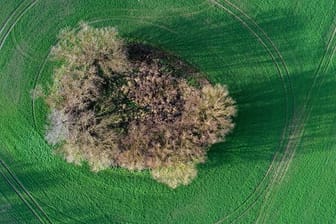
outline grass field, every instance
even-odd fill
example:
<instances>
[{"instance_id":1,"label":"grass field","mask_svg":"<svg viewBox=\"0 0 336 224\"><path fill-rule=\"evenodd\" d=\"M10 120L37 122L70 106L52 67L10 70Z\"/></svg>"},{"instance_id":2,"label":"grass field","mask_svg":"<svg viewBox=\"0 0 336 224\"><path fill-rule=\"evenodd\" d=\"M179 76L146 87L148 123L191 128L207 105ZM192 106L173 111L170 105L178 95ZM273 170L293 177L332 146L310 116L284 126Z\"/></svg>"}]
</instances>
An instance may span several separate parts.
<instances>
[{"instance_id":1,"label":"grass field","mask_svg":"<svg viewBox=\"0 0 336 224\"><path fill-rule=\"evenodd\" d=\"M336 59L336 4L335 0L305 1L282 0L278 1L260 0L190 0L186 1L122 0L0 0L0 223L254 223L336 223ZM122 169L110 169L96 174L89 171L87 166L77 167L67 163L54 154L43 138L46 110L41 100L31 100L30 90L39 84L47 84L50 80L53 66L48 59L51 46L55 44L57 33L66 26L76 27L79 21L86 21L95 27L116 26L123 37L143 41L160 47L179 56L208 75L209 79L215 83L227 84L238 105L239 111L234 132L228 137L226 142L212 146L207 163L199 167L199 176L191 185L173 190L152 180L148 172L131 173Z\"/></svg>"}]
</instances>

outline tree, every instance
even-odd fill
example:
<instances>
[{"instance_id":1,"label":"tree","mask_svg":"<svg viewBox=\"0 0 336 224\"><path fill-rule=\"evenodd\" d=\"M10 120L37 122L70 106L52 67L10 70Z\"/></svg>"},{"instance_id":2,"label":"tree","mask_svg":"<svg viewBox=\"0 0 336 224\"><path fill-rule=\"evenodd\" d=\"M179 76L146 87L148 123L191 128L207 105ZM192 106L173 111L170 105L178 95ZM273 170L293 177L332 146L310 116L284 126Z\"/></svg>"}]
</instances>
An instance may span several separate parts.
<instances>
[{"instance_id":1,"label":"tree","mask_svg":"<svg viewBox=\"0 0 336 224\"><path fill-rule=\"evenodd\" d=\"M226 87L218 84L213 87L204 77L198 80L196 85L191 85L186 77L190 76L189 72L193 70L180 60L162 52L141 44L125 44L120 38L115 28L110 27L98 29L91 27L86 24L81 24L79 31L65 29L59 36L59 43L52 49L53 60L60 62L60 66L55 69L53 82L50 88L49 94L45 96L45 100L50 109L49 124L46 134L46 139L50 144L59 145L57 151L65 157L67 161L79 164L83 161L87 161L94 172L113 166L118 166L133 170L150 169L153 178L174 188L182 184L186 185L197 176L196 164L205 162L208 147L215 142L222 141L227 133L231 131L234 126L232 118L236 113L235 103L230 96Z\"/></svg>"}]
</instances>

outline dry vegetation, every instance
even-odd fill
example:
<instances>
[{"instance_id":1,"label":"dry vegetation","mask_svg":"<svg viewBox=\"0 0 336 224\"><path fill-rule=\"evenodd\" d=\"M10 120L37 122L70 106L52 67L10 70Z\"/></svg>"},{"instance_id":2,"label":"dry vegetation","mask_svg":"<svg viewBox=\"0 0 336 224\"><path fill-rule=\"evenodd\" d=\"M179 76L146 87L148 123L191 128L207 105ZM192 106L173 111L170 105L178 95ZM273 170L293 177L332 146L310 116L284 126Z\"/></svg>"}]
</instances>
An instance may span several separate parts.
<instances>
[{"instance_id":1,"label":"dry vegetation","mask_svg":"<svg viewBox=\"0 0 336 224\"><path fill-rule=\"evenodd\" d=\"M233 100L229 95L226 87L221 85L212 86L204 79L198 80L197 87L189 84L187 80L190 70L185 64L141 45L125 45L119 37L114 28L107 28L97 29L82 23L80 31L70 30L65 30L60 34L58 43L52 50L53 59L62 64L54 72L54 81L44 99L50 108L49 123L45 138L51 145L58 145L57 151L63 155L67 161L80 164L85 160L95 172L113 166L118 166L133 170L151 169L153 178L174 188L182 184L186 185L197 176L196 165L205 161L207 150L210 144L223 140L225 136L233 127L232 118L236 112Z\"/></svg>"}]
</instances>

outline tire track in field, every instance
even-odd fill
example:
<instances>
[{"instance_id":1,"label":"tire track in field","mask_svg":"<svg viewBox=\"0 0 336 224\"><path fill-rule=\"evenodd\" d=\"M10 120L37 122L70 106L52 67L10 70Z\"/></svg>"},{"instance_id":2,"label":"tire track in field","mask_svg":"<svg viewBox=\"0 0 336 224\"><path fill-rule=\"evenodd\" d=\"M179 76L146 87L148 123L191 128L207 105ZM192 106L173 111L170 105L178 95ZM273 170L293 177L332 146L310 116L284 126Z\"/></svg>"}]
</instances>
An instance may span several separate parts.
<instances>
[{"instance_id":1,"label":"tire track in field","mask_svg":"<svg viewBox=\"0 0 336 224\"><path fill-rule=\"evenodd\" d=\"M314 78L312 86L311 86L305 99L305 103L302 107L302 111L297 115L300 125L299 124L296 130L296 135L301 139L303 135L306 122L310 116L313 107L312 100L312 93L319 92L323 82L325 76L321 76L327 73L336 51L336 16L332 24L333 30L327 43L326 49L314 74ZM267 208L267 201L272 200L271 194L269 193L265 195L264 203L259 213L259 215L256 221L258 223L263 223L267 217L269 206ZM280 175L274 182L279 183L283 180L286 173L289 167L290 163L284 164L284 171ZM288 160L292 162L294 155L289 155ZM299 143L297 141L296 145Z\"/></svg>"},{"instance_id":2,"label":"tire track in field","mask_svg":"<svg viewBox=\"0 0 336 224\"><path fill-rule=\"evenodd\" d=\"M162 25L151 23L149 21L151 19L153 19L153 16L123 16L122 18L126 20L126 18L129 18L129 20L133 20L131 19L136 18L141 19L137 22L142 23L151 24L151 25L164 29L169 32L174 33L176 32L174 30ZM14 44L21 55L31 60L36 61L37 61L33 56L33 55L27 52L21 47L16 38L15 35L12 35L12 39ZM203 7L202 9L189 12L185 13L173 12L176 13L182 16L191 16L202 12L206 9ZM119 11L129 11L130 9L124 9L118 8L120 9L114 9L112 10ZM207 3L203 2L199 4L194 6L195 7L199 7L206 4ZM103 20L98 19L98 20L94 22L104 22L104 20L112 20L110 19L101 19ZM163 15L161 16L165 18L174 17L174 15L166 16L167 15ZM186 8L181 7L179 8L173 8L173 10L181 10ZM140 9L131 9L133 11L140 11ZM122 17L116 17L116 19L120 18ZM147 21L143 21L145 20L149 20ZM156 17L159 18L161 17Z\"/></svg>"},{"instance_id":3,"label":"tire track in field","mask_svg":"<svg viewBox=\"0 0 336 224\"><path fill-rule=\"evenodd\" d=\"M1 175L7 183L14 191L28 208L39 221L41 223L53 223L48 216L42 208L30 193L23 185L16 176L10 169L6 163L0 158L0 173ZM24 6L24 1L20 3L16 9L12 12L10 16L8 16L2 27L0 31L0 50L1 50L9 35L15 26L20 20L39 0L35 0ZM6 29L7 25L9 27Z\"/></svg>"},{"instance_id":4,"label":"tire track in field","mask_svg":"<svg viewBox=\"0 0 336 224\"><path fill-rule=\"evenodd\" d=\"M0 159L0 173L8 184L15 192L23 202L29 209L33 214L39 221L40 223L45 224L45 223L52 224L51 220L40 205L38 203L30 193L23 185L16 176L2 159Z\"/></svg>"},{"instance_id":5,"label":"tire track in field","mask_svg":"<svg viewBox=\"0 0 336 224\"><path fill-rule=\"evenodd\" d=\"M2 34L5 29L10 23L10 21L20 14L20 9L21 11L21 12L25 10L25 8L21 9L20 8L24 7L25 4L23 3L27 3L25 1L21 1L21 2L12 12L6 19L3 23L2 28L0 30L0 41L6 41L1 39ZM18 47L18 49L23 56L29 56L30 59L32 59L32 56L24 52L22 48ZM14 46L18 46L17 40L15 39L15 35L12 36L12 37L14 44ZM29 5L25 6L28 7L29 7ZM12 23L11 25L13 25ZM9 30L8 32L10 32ZM5 34L6 36L6 33Z\"/></svg>"},{"instance_id":6,"label":"tire track in field","mask_svg":"<svg viewBox=\"0 0 336 224\"><path fill-rule=\"evenodd\" d=\"M23 4L25 1L20 1L22 2L18 4L17 7L12 10L12 11L7 17L3 23L2 21L0 32L0 36L1 34L2 33L9 22L17 13L18 10L19 12L19 9Z\"/></svg>"},{"instance_id":7,"label":"tire track in field","mask_svg":"<svg viewBox=\"0 0 336 224\"><path fill-rule=\"evenodd\" d=\"M9 35L15 26L24 15L38 2L38 0L34 0L26 6L23 10L19 11L14 11L12 15L12 16L9 17L7 22L5 23L8 24L9 24L9 21L13 18L15 18L15 20L10 24L8 29L5 31L3 35L4 35L0 40L0 50L1 50L3 46ZM5 30L3 26L1 33Z\"/></svg>"},{"instance_id":8,"label":"tire track in field","mask_svg":"<svg viewBox=\"0 0 336 224\"><path fill-rule=\"evenodd\" d=\"M281 73L284 71L281 71L281 65L278 65L276 59L276 58L272 52L271 51L269 47L257 36L258 40L262 41L262 43L263 45L271 56L273 60L277 67L277 69L280 75L280 77L283 81L284 82L283 74ZM275 46L273 42L272 41L272 45L275 49L276 48L277 53L275 54L279 54L282 60L281 62L284 67L285 72L284 72L290 82L289 78L289 74L288 69L282 57L282 56ZM287 92L287 89L285 85L284 88L286 89L285 92ZM283 140L286 138L284 137L280 138ZM291 84L289 84L290 90L291 88ZM101 22L102 20L98 21L96 22ZM266 35L264 31L263 33ZM285 104L288 105L288 103ZM270 40L269 37L268 39ZM275 158L277 158L276 156ZM287 122L288 124L288 121Z\"/></svg>"},{"instance_id":9,"label":"tire track in field","mask_svg":"<svg viewBox=\"0 0 336 224\"><path fill-rule=\"evenodd\" d=\"M298 116L295 116L294 118L295 123L296 122L299 122L300 119L296 117ZM286 172L284 172L282 176L283 177L284 176ZM291 154L292 157L291 158L294 156L294 153ZM286 170L288 167L289 163L287 163L287 167ZM336 47L333 52L335 53ZM281 54L279 55L277 56L280 56L282 58ZM272 44L273 44L272 40L271 43ZM291 144L287 144L287 146L289 145ZM266 37L268 37L267 34ZM216 1L211 1L214 2ZM275 49L277 49L276 47ZM268 171L267 173L269 173ZM283 62L283 59L282 60Z\"/></svg>"},{"instance_id":10,"label":"tire track in field","mask_svg":"<svg viewBox=\"0 0 336 224\"><path fill-rule=\"evenodd\" d=\"M177 16L175 15L184 16L191 16L202 12L206 10L205 6L206 6L209 4L205 1L202 2L196 5L193 5L193 7L198 8L202 7L200 9L189 12L183 13L178 12L186 9L190 10L192 8L190 7L183 7L169 8L170 11L168 12L171 14L163 14L159 16L155 15L154 17L153 15L147 16L140 16L144 19L163 18L165 19L170 18L174 18ZM127 8L115 8L112 10L117 11L123 11L127 12L134 11L143 11L143 9Z\"/></svg>"},{"instance_id":11,"label":"tire track in field","mask_svg":"<svg viewBox=\"0 0 336 224\"><path fill-rule=\"evenodd\" d=\"M272 56L273 60L276 61L275 59L276 58ZM8 36L5 36L5 40L7 37ZM265 47L267 48L266 44ZM10 32L9 30L8 34ZM264 42L262 41L261 41L262 43ZM10 28L10 30L11 30L11 29ZM259 39L259 38L258 37L258 39ZM263 45L264 45L264 44L263 43ZM1 46L2 48L2 45ZM279 67L278 68L279 70Z\"/></svg>"},{"instance_id":12,"label":"tire track in field","mask_svg":"<svg viewBox=\"0 0 336 224\"><path fill-rule=\"evenodd\" d=\"M312 86L311 86L305 99L304 104L302 110L303 112L298 113L297 117L301 117L302 121L301 122L303 126L305 125L306 121L309 117L313 106L312 101L312 96L313 92L318 92L320 89L323 82L325 76L320 77L322 76L320 75L326 74L330 66L334 56L336 52L336 16L335 18L332 25L333 30L327 43L327 45L324 53L321 59L318 67L314 74L314 80ZM306 115L302 117L302 113ZM283 179L283 176L280 178Z\"/></svg>"},{"instance_id":13,"label":"tire track in field","mask_svg":"<svg viewBox=\"0 0 336 224\"><path fill-rule=\"evenodd\" d=\"M33 85L33 90L35 90L37 86L37 84L46 65L51 53L51 50L50 50L47 55L44 59L42 65L41 65L37 74L34 78ZM39 133L40 133L37 129L37 124L36 113L35 104L37 96L35 95L35 91L33 91L32 94L32 101L31 106L32 111L33 123L35 130ZM40 136L43 138L44 140L44 136Z\"/></svg>"},{"instance_id":14,"label":"tire track in field","mask_svg":"<svg viewBox=\"0 0 336 224\"><path fill-rule=\"evenodd\" d=\"M19 42L16 37L15 32L15 30L13 35L11 35L11 39L13 42L13 44L20 55L32 61L36 62L39 60L36 60L32 54L28 52L30 51L29 50L25 50L19 43Z\"/></svg>"},{"instance_id":15,"label":"tire track in field","mask_svg":"<svg viewBox=\"0 0 336 224\"><path fill-rule=\"evenodd\" d=\"M25 198L14 185L10 180L5 174L2 169L3 169L1 165L0 166L0 173L3 178L7 183L14 191L23 202L33 214L39 221L41 223L43 223L43 221L41 217L36 212L27 201Z\"/></svg>"},{"instance_id":16,"label":"tire track in field","mask_svg":"<svg viewBox=\"0 0 336 224\"><path fill-rule=\"evenodd\" d=\"M250 195L245 199L243 203L239 206L231 213L220 219L215 223L221 223L230 219L238 219L254 206L267 188L270 182L276 175L278 166L278 161L282 159L281 151L288 145L287 138L293 132L293 128L295 125L295 119L293 119L294 115L295 103L293 92L292 84L290 79L289 70L280 52L271 39L261 27L250 17L236 6L231 3L229 5L227 0L225 5L215 0L209 0L210 3L215 6L222 9L232 16L237 20L256 37L258 42L263 46L271 58L277 70L279 77L283 84L284 93L286 109L285 120L285 124L278 148L275 152L274 156L268 169L261 181ZM288 152L290 148L286 148Z\"/></svg>"},{"instance_id":17,"label":"tire track in field","mask_svg":"<svg viewBox=\"0 0 336 224\"><path fill-rule=\"evenodd\" d=\"M289 137L289 140L285 147L284 153L279 162L273 176L272 177L271 181L265 190L266 195L270 195L270 193L273 189L275 185L280 183L285 175L292 160L295 154L296 147L300 140L302 136L304 131L304 127L306 119L309 115L310 110L307 110L308 102L311 98L311 94L316 86L315 83L319 76L322 67L326 71L328 68L334 54L335 54L336 48L331 48L330 47L333 41L335 36L336 30L334 31L331 38L328 42L326 53L331 49L333 49L329 59L325 59L325 54L323 57L318 70L315 74L314 82L312 86L306 99L306 102L303 107L300 111L296 111L293 117L292 124L293 131ZM239 216L233 221L235 221L244 215L249 209L248 209ZM256 201L250 206L252 207L258 202ZM235 6L235 8L241 12L243 11ZM219 222L225 221L227 219L223 219ZM228 1L224 0L224 1L228 3ZM231 6L234 5L230 3ZM248 18L252 18L247 16L246 16ZM321 66L325 64L326 66Z\"/></svg>"}]
</instances>

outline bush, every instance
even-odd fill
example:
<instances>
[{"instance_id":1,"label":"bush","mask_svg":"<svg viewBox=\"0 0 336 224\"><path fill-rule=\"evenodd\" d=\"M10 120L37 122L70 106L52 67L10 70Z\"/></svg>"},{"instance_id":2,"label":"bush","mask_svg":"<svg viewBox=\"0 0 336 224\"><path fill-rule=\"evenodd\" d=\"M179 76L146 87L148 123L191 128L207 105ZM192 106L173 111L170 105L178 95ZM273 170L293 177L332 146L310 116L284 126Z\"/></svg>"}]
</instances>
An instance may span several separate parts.
<instances>
[{"instance_id":1,"label":"bush","mask_svg":"<svg viewBox=\"0 0 336 224\"><path fill-rule=\"evenodd\" d=\"M197 170L194 164L192 163L178 163L173 166L157 168L152 170L151 173L154 179L155 179L159 182L166 184L171 188L175 188L182 184L184 185L188 185L197 175Z\"/></svg>"},{"instance_id":2,"label":"bush","mask_svg":"<svg viewBox=\"0 0 336 224\"><path fill-rule=\"evenodd\" d=\"M98 171L113 166L118 166L133 170L151 169L153 178L174 188L181 184L187 185L197 174L196 165L206 161L206 152L210 144L223 140L225 136L234 126L231 118L236 114L234 102L230 96L226 87L221 85L212 86L203 78L198 78L193 81L198 85L190 85L189 72L194 71L183 62L148 47L138 47L143 45L125 45L114 28L96 29L82 23L80 31L68 30L62 31L59 37L59 42L52 50L53 59L61 63L54 73L54 81L50 89L50 94L45 97L46 102L51 110L49 118L50 124L46 133L46 140L51 144L60 144L57 152L63 155L67 161L77 164L87 161L93 171Z\"/></svg>"}]
</instances>

